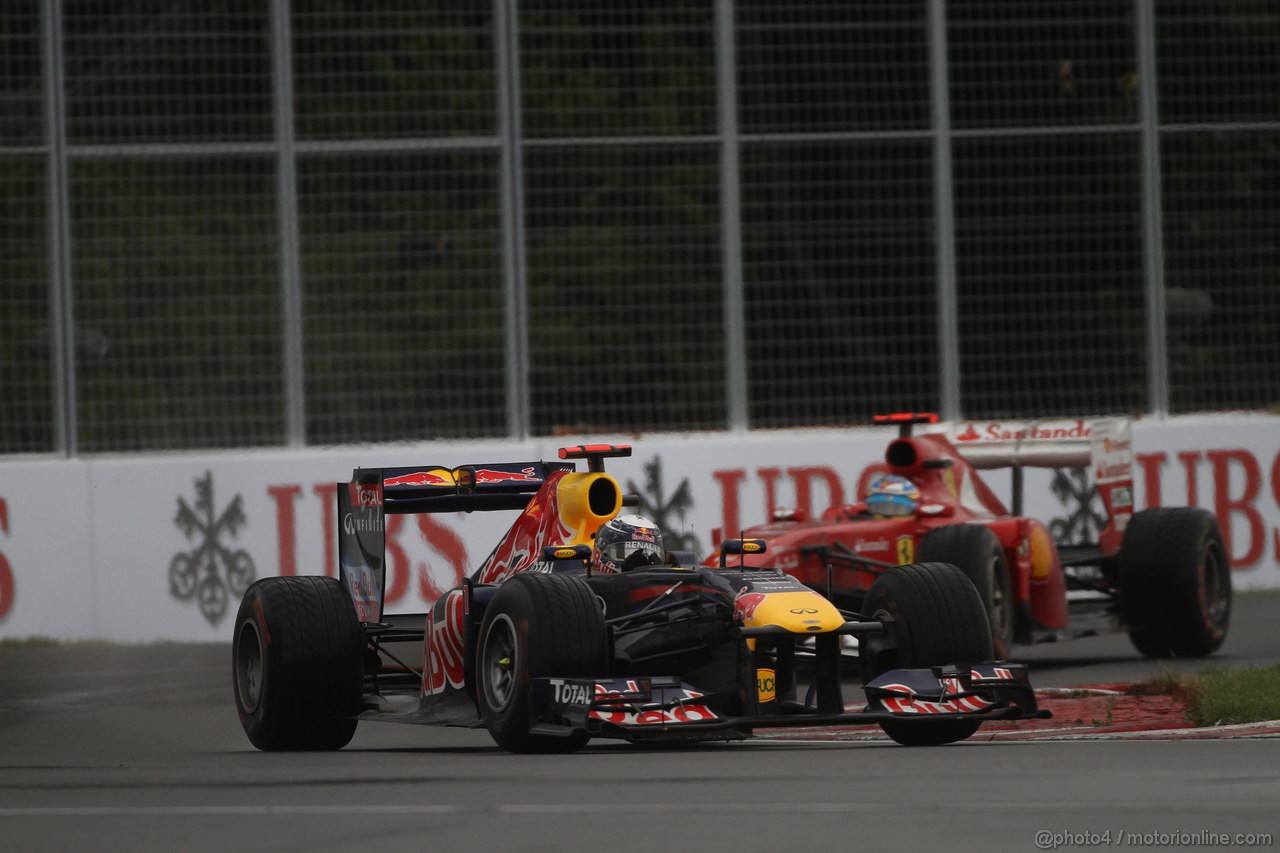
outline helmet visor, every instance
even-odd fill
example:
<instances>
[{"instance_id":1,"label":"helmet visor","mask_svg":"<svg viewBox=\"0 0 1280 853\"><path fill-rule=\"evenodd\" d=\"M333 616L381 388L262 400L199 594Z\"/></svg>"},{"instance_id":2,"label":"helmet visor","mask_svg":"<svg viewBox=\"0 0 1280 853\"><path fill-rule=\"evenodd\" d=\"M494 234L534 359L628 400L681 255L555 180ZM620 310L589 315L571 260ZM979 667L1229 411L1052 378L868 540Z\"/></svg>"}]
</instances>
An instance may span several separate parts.
<instances>
[{"instance_id":1,"label":"helmet visor","mask_svg":"<svg viewBox=\"0 0 1280 853\"><path fill-rule=\"evenodd\" d=\"M617 563L623 563L634 551L643 551L659 558L663 556L661 547L656 542L646 541L625 540L608 544L602 550L604 557L610 561Z\"/></svg>"},{"instance_id":2,"label":"helmet visor","mask_svg":"<svg viewBox=\"0 0 1280 853\"><path fill-rule=\"evenodd\" d=\"M866 504L870 512L876 515L887 516L905 516L915 514L917 502L906 495L894 494L880 494L868 496Z\"/></svg>"}]
</instances>

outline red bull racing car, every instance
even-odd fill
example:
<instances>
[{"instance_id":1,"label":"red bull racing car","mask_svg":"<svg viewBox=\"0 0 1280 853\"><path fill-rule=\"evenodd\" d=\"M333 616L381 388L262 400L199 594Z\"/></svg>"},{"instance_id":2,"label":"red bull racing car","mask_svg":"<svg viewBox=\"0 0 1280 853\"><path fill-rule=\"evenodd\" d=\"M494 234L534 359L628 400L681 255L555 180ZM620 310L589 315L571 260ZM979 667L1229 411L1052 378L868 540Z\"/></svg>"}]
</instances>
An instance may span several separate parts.
<instances>
[{"instance_id":1,"label":"red bull racing car","mask_svg":"<svg viewBox=\"0 0 1280 853\"><path fill-rule=\"evenodd\" d=\"M339 577L277 577L257 581L244 595L233 633L233 683L238 714L251 743L263 750L342 748L363 719L486 728L500 747L517 752L572 752L596 736L638 741L739 740L757 728L876 723L903 745L938 745L965 739L985 720L1042 717L1023 665L994 661L987 617L973 585L957 568L940 562L889 569L870 586L860 612L843 611L793 577L757 563L766 545L752 540L727 542L715 566L650 565L619 572L592 571L591 539L625 504L618 482L603 470L604 457L630 455L627 447L591 445L560 450L561 460L587 459L589 471L577 471L573 462L358 469L337 494ZM387 514L488 510L519 512L509 531L470 577L436 601L428 613L392 616L382 612ZM841 677L841 637L858 637L866 700L850 710Z\"/></svg>"},{"instance_id":2,"label":"red bull racing car","mask_svg":"<svg viewBox=\"0 0 1280 853\"><path fill-rule=\"evenodd\" d=\"M1198 508L1158 508L1133 512L1132 452L1127 421L1114 418L979 428L970 422L913 434L913 425L938 423L936 415L911 413L876 417L877 423L899 425L899 436L887 446L882 469L900 493L884 495L887 516L865 502L829 509L821 518L809 519L784 511L767 524L747 529L742 535L768 541L768 561L812 588L828 591L840 605L858 610L881 574L901 563L944 561L956 565L974 582L988 614L997 655L1007 655L1010 646L1125 628L1138 651L1150 657L1205 656L1218 649L1226 638L1231 606L1231 579L1221 533L1214 515ZM1097 543L1058 545L1048 526L1022 513L1024 467L1087 468L1106 515ZM1012 471L1012 507L1008 509L977 471L1004 467Z\"/></svg>"}]
</instances>

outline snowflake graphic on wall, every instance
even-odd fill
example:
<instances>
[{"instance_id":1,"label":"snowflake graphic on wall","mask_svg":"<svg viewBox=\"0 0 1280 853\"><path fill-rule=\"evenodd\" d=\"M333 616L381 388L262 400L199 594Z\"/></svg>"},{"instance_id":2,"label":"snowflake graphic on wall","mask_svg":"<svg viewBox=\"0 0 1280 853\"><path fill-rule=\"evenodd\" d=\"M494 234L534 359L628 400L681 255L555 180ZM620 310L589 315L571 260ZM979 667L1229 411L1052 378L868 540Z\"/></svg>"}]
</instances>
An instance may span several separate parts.
<instances>
[{"instance_id":1,"label":"snowflake graphic on wall","mask_svg":"<svg viewBox=\"0 0 1280 853\"><path fill-rule=\"evenodd\" d=\"M1090 482L1086 469L1055 469L1050 489L1065 509L1064 515L1051 519L1049 526L1051 534L1059 545L1074 545L1095 542L1107 523L1107 515L1096 486Z\"/></svg>"},{"instance_id":2,"label":"snowflake graphic on wall","mask_svg":"<svg viewBox=\"0 0 1280 853\"><path fill-rule=\"evenodd\" d=\"M688 479L684 479L670 496L665 495L660 458L656 456L644 464L645 486L641 491L633 481L628 481L627 488L629 492L640 492L640 501L636 512L652 521L663 533L664 544L668 551L683 551L700 556L701 546L697 536L688 530L685 524L686 515L694 506Z\"/></svg>"}]
</instances>

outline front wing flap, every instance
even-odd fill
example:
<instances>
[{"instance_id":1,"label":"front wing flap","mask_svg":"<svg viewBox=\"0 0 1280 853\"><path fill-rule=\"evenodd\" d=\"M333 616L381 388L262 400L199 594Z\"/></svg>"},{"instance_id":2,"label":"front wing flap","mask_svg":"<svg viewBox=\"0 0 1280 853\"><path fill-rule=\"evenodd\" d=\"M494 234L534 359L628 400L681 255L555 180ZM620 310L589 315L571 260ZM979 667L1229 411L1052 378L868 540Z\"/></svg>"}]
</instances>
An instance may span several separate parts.
<instances>
[{"instance_id":1,"label":"front wing flap","mask_svg":"<svg viewBox=\"0 0 1280 853\"><path fill-rule=\"evenodd\" d=\"M1003 707L1019 709L1026 718L1049 714L1040 711L1024 664L992 663L967 666L955 665L924 670L918 669L891 670L868 682L864 688L868 701L866 712L884 712L897 716L974 715Z\"/></svg>"},{"instance_id":2,"label":"front wing flap","mask_svg":"<svg viewBox=\"0 0 1280 853\"><path fill-rule=\"evenodd\" d=\"M868 702L863 710L825 713L797 704L759 715L734 715L726 712L731 696L705 693L675 677L584 679L537 678L530 684L535 730L547 734L568 734L573 731L588 731L594 735L625 738L688 737L763 728L874 724L891 720L941 720L945 719L1008 720L1051 717L1050 712L1038 708L1024 665L1003 663L894 670L885 673L865 685Z\"/></svg>"}]
</instances>

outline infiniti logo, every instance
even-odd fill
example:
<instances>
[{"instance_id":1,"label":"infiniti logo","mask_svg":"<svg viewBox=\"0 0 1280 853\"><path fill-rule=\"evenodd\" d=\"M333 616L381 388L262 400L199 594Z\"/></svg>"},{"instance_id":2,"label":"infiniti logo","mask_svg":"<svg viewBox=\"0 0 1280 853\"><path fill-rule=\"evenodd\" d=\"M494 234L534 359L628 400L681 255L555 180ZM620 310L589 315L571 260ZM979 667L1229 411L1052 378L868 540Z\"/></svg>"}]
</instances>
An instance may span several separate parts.
<instances>
[{"instance_id":1,"label":"infiniti logo","mask_svg":"<svg viewBox=\"0 0 1280 853\"><path fill-rule=\"evenodd\" d=\"M382 522L382 516L377 513L346 513L342 524L344 533L348 535L354 535L357 531L364 532L372 531L379 532L383 531Z\"/></svg>"},{"instance_id":2,"label":"infiniti logo","mask_svg":"<svg viewBox=\"0 0 1280 853\"><path fill-rule=\"evenodd\" d=\"M792 608L789 612L793 614L804 615L810 615L817 614L817 609L809 608Z\"/></svg>"}]
</instances>

